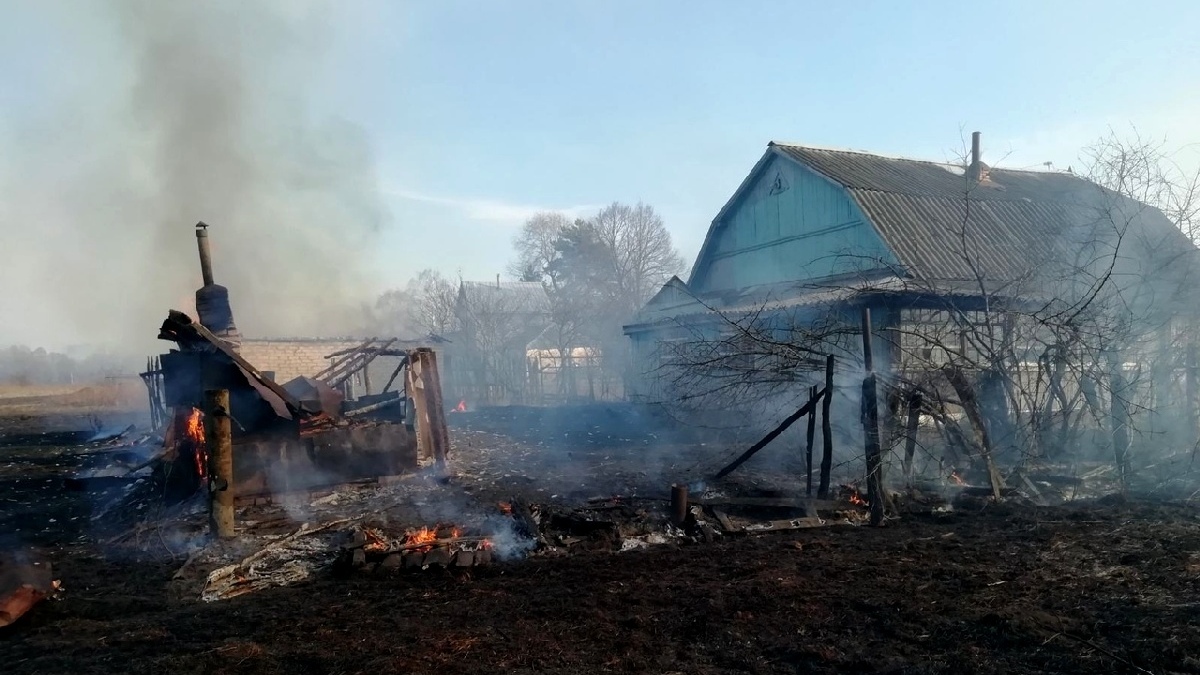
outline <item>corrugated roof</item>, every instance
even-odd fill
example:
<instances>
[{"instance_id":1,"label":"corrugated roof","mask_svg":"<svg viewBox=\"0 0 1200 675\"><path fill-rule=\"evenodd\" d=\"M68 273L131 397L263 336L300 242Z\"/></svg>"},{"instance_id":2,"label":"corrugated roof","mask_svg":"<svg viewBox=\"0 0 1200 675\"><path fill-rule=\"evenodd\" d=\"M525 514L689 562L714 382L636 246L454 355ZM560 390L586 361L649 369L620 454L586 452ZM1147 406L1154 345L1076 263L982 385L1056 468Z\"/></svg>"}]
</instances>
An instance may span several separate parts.
<instances>
[{"instance_id":1,"label":"corrugated roof","mask_svg":"<svg viewBox=\"0 0 1200 675\"><path fill-rule=\"evenodd\" d=\"M461 288L469 302L499 303L498 309L515 313L543 313L549 310L548 298L541 282L484 282L462 281Z\"/></svg>"},{"instance_id":2,"label":"corrugated roof","mask_svg":"<svg viewBox=\"0 0 1200 675\"><path fill-rule=\"evenodd\" d=\"M1134 237L1170 238L1183 247L1192 245L1160 211L1130 201L1070 173L989 168L987 180L973 185L962 166L926 161L886 157L861 152L772 144L777 151L845 187L909 274L929 279L946 280L972 279L978 274L994 279L1016 280L1064 253L1063 246L1073 231L1091 230L1107 221L1111 222L1113 208L1122 210L1121 226L1127 222Z\"/></svg>"}]
</instances>

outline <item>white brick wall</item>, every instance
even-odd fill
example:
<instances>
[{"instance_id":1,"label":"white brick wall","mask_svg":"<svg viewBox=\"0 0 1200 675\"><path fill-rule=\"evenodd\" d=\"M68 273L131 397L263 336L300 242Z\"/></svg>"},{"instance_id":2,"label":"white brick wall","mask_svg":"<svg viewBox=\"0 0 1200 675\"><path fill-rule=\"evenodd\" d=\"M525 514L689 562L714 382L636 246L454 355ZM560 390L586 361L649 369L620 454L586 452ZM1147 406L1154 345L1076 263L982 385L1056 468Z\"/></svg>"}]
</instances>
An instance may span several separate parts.
<instances>
[{"instance_id":1,"label":"white brick wall","mask_svg":"<svg viewBox=\"0 0 1200 675\"><path fill-rule=\"evenodd\" d=\"M261 371L274 371L276 383L284 384L299 376L313 376L327 368L330 363L326 356L334 352L357 347L363 340L328 340L299 338L261 339L242 339L240 355ZM374 359L368 369L372 393L379 393L399 364L399 357L379 357ZM364 391L362 382L357 380L353 384L353 396L361 395ZM402 377L398 377L390 389L399 391L403 386Z\"/></svg>"}]
</instances>

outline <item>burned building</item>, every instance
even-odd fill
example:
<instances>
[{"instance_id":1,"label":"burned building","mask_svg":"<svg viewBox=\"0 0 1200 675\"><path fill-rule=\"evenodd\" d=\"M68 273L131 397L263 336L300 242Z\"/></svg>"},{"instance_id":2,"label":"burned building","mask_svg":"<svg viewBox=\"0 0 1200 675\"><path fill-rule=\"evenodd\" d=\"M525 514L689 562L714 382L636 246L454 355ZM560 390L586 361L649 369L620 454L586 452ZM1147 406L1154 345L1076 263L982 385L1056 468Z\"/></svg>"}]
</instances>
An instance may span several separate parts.
<instances>
[{"instance_id":1,"label":"burned building","mask_svg":"<svg viewBox=\"0 0 1200 675\"><path fill-rule=\"evenodd\" d=\"M196 291L197 320L172 309L160 329L159 338L176 343L176 348L152 360L152 366L143 376L150 388L151 407L163 431L170 469L167 478L174 494L188 495L209 479L205 416L211 413L205 395L215 389L229 392L228 416L232 421L234 495L244 497L292 492L416 471L423 463L444 462L448 445L435 354L427 346L393 339L370 339L332 353L325 369L277 382L273 373L261 371L239 351L243 340L235 325L228 290L214 281L206 224L198 224L196 230L204 286ZM377 392L352 397L348 383L381 359L391 359L396 365Z\"/></svg>"}]
</instances>

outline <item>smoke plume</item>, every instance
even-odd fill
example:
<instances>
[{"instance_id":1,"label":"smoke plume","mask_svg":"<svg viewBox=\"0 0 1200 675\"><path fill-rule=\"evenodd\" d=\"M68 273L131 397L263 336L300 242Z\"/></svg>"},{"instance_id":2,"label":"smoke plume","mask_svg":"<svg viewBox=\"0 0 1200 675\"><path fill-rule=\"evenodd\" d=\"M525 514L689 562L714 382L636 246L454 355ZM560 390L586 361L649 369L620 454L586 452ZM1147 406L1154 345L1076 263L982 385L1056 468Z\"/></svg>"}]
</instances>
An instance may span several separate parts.
<instances>
[{"instance_id":1,"label":"smoke plume","mask_svg":"<svg viewBox=\"0 0 1200 675\"><path fill-rule=\"evenodd\" d=\"M193 313L191 295L201 283L192 226L200 219L210 224L216 282L229 287L236 322L245 336L330 336L355 332L374 286L362 261L389 216L379 200L370 139L353 124L316 113L321 91L314 82L326 58L331 37L327 5L308 2L160 2L153 0L113 0L101 3L47 4L43 16L60 34L68 66L103 81L75 81L47 103L47 114L13 122L11 152L0 160L0 219L11 264L0 273L10 296L0 299L0 314L22 318L0 330L0 342L123 344L132 349L152 349L157 327L170 307Z\"/></svg>"}]
</instances>

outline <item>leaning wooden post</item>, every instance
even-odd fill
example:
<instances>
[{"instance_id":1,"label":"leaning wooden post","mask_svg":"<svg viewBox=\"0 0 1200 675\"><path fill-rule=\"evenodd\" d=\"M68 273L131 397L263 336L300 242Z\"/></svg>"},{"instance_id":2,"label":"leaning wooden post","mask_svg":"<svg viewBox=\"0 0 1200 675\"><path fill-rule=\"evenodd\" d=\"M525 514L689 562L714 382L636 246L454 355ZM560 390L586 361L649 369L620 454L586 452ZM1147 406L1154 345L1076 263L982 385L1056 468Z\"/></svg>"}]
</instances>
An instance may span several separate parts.
<instances>
[{"instance_id":1,"label":"leaning wooden post","mask_svg":"<svg viewBox=\"0 0 1200 675\"><path fill-rule=\"evenodd\" d=\"M865 436L865 447L870 524L874 526L882 525L884 514L884 497L882 481L882 464L880 444L876 374L873 372L871 315L869 307L862 307L862 326L865 374L862 390L862 405Z\"/></svg>"},{"instance_id":2,"label":"leaning wooden post","mask_svg":"<svg viewBox=\"0 0 1200 675\"><path fill-rule=\"evenodd\" d=\"M815 384L810 387L810 399L812 406L808 414L806 441L806 495L811 497L813 489L813 451L815 432L815 424L817 415L816 404L818 388Z\"/></svg>"},{"instance_id":3,"label":"leaning wooden post","mask_svg":"<svg viewBox=\"0 0 1200 675\"><path fill-rule=\"evenodd\" d=\"M234 520L233 460L232 453L232 430L230 413L229 391L225 389L206 390L205 427L205 441L209 454L210 480L210 525L213 533L222 538L230 538L235 535Z\"/></svg>"},{"instance_id":4,"label":"leaning wooden post","mask_svg":"<svg viewBox=\"0 0 1200 675\"><path fill-rule=\"evenodd\" d=\"M834 390L833 380L835 363L835 358L831 353L826 359L825 388L822 401L822 437L823 449L818 497L822 499L827 499L829 495L833 451L832 428L830 416L832 398Z\"/></svg>"}]
</instances>

